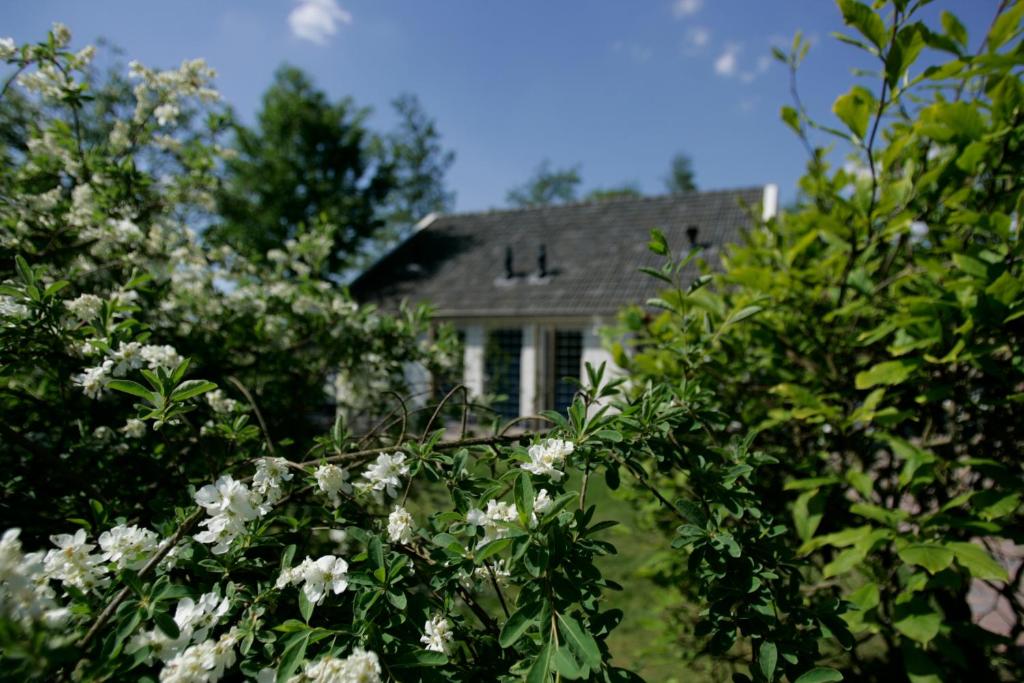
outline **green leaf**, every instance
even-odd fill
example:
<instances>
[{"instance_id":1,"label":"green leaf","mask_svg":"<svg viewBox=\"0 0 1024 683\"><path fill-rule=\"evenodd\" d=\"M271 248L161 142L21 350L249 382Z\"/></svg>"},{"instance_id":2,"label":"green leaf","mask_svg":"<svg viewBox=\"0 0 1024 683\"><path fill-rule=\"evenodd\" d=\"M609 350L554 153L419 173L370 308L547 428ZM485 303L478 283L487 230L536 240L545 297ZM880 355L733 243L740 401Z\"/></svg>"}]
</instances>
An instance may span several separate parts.
<instances>
[{"instance_id":1,"label":"green leaf","mask_svg":"<svg viewBox=\"0 0 1024 683\"><path fill-rule=\"evenodd\" d=\"M897 552L898 556L906 563L924 567L929 573L934 574L948 567L953 562L954 552L947 547L938 544L928 543L918 543L909 545Z\"/></svg>"},{"instance_id":2,"label":"green leaf","mask_svg":"<svg viewBox=\"0 0 1024 683\"><path fill-rule=\"evenodd\" d=\"M188 380L177 386L170 395L171 402L181 402L199 395L213 390L217 388L216 384L212 382L204 380Z\"/></svg>"},{"instance_id":3,"label":"green leaf","mask_svg":"<svg viewBox=\"0 0 1024 683\"><path fill-rule=\"evenodd\" d=\"M941 22L944 32L948 36L961 46L966 47L968 43L968 34L966 29L956 16L944 9L941 14Z\"/></svg>"},{"instance_id":4,"label":"green leaf","mask_svg":"<svg viewBox=\"0 0 1024 683\"><path fill-rule=\"evenodd\" d=\"M887 43L887 35L884 22L871 8L864 4L855 0L839 0L838 4L843 15L844 23L856 29L878 48L882 49Z\"/></svg>"},{"instance_id":5,"label":"green leaf","mask_svg":"<svg viewBox=\"0 0 1024 683\"><path fill-rule=\"evenodd\" d=\"M448 658L443 652L439 652L417 648L412 648L398 652L393 658L389 658L388 663L389 668L398 668L396 669L423 667L442 666L448 663Z\"/></svg>"},{"instance_id":6,"label":"green leaf","mask_svg":"<svg viewBox=\"0 0 1024 683\"><path fill-rule=\"evenodd\" d=\"M1002 14L994 21L987 38L987 47L990 53L994 52L1006 42L1018 29L1022 16L1024 16L1024 3L1015 3L1011 8Z\"/></svg>"},{"instance_id":7,"label":"green leaf","mask_svg":"<svg viewBox=\"0 0 1024 683\"><path fill-rule=\"evenodd\" d=\"M276 683L286 683L298 667L304 658L311 633L307 631L294 637L284 651L277 672Z\"/></svg>"},{"instance_id":8,"label":"green leaf","mask_svg":"<svg viewBox=\"0 0 1024 683\"><path fill-rule=\"evenodd\" d=\"M835 101L832 108L837 117L861 140L865 139L868 124L875 106L875 101L873 96L868 90L861 86L854 86L849 92L839 96Z\"/></svg>"},{"instance_id":9,"label":"green leaf","mask_svg":"<svg viewBox=\"0 0 1024 683\"><path fill-rule=\"evenodd\" d=\"M651 239L648 243L648 248L654 253L661 255L669 255L669 248L666 237L663 232L657 229L651 229L650 234Z\"/></svg>"},{"instance_id":10,"label":"green leaf","mask_svg":"<svg viewBox=\"0 0 1024 683\"><path fill-rule=\"evenodd\" d=\"M780 110L780 116L784 123L797 133L800 134L801 130L800 119L798 111L793 106L782 106Z\"/></svg>"},{"instance_id":11,"label":"green leaf","mask_svg":"<svg viewBox=\"0 0 1024 683\"><path fill-rule=\"evenodd\" d=\"M306 595L305 591L299 589L298 594L299 607L300 613L307 624L308 624L312 615L315 606Z\"/></svg>"},{"instance_id":12,"label":"green leaf","mask_svg":"<svg viewBox=\"0 0 1024 683\"><path fill-rule=\"evenodd\" d=\"M537 603L530 603L521 607L512 613L503 626L499 635L499 644L504 648L508 648L514 645L519 639L532 626L536 624L541 605Z\"/></svg>"},{"instance_id":13,"label":"green leaf","mask_svg":"<svg viewBox=\"0 0 1024 683\"><path fill-rule=\"evenodd\" d=\"M503 538L491 542L484 546L476 552L475 557L476 562L480 563L508 548L514 540L510 538Z\"/></svg>"},{"instance_id":14,"label":"green leaf","mask_svg":"<svg viewBox=\"0 0 1024 683\"><path fill-rule=\"evenodd\" d=\"M552 659L552 665L556 672L563 678L570 680L579 680L589 675L589 670L582 666L575 657L571 649L566 645L562 645L555 650Z\"/></svg>"},{"instance_id":15,"label":"green leaf","mask_svg":"<svg viewBox=\"0 0 1024 683\"><path fill-rule=\"evenodd\" d=\"M130 394L144 399L148 401L153 402L155 394L136 382L128 380L115 379L109 381L106 386L111 389L121 392Z\"/></svg>"},{"instance_id":16,"label":"green leaf","mask_svg":"<svg viewBox=\"0 0 1024 683\"><path fill-rule=\"evenodd\" d=\"M819 525L823 515L828 494L818 489L813 489L803 492L795 501L793 509L793 517L795 526L801 541L807 541L813 536Z\"/></svg>"},{"instance_id":17,"label":"green leaf","mask_svg":"<svg viewBox=\"0 0 1024 683\"><path fill-rule=\"evenodd\" d=\"M929 606L924 600L916 598L908 602L900 603L895 606L893 626L901 633L914 640L923 644L930 642L939 632L942 621L942 615Z\"/></svg>"},{"instance_id":18,"label":"green leaf","mask_svg":"<svg viewBox=\"0 0 1024 683\"><path fill-rule=\"evenodd\" d=\"M816 667L801 675L794 683L833 683L843 680L843 675L837 670L827 667Z\"/></svg>"},{"instance_id":19,"label":"green leaf","mask_svg":"<svg viewBox=\"0 0 1024 683\"><path fill-rule=\"evenodd\" d=\"M177 639L180 634L180 629L174 620L165 612L158 611L153 614L153 619L158 628L171 639Z\"/></svg>"},{"instance_id":20,"label":"green leaf","mask_svg":"<svg viewBox=\"0 0 1024 683\"><path fill-rule=\"evenodd\" d=\"M771 642L766 641L761 643L758 654L758 662L761 672L768 681L774 680L774 675L777 664L778 653L776 645Z\"/></svg>"},{"instance_id":21,"label":"green leaf","mask_svg":"<svg viewBox=\"0 0 1024 683\"><path fill-rule=\"evenodd\" d=\"M953 552L958 563L970 572L974 579L1008 581L1009 577L1005 568L1001 565L980 545L968 542L951 542L946 544Z\"/></svg>"},{"instance_id":22,"label":"green leaf","mask_svg":"<svg viewBox=\"0 0 1024 683\"><path fill-rule=\"evenodd\" d=\"M863 560L866 555L866 551L858 547L853 547L845 550L837 555L833 561L826 565L823 569L823 574L824 578L830 578L848 572Z\"/></svg>"},{"instance_id":23,"label":"green leaf","mask_svg":"<svg viewBox=\"0 0 1024 683\"><path fill-rule=\"evenodd\" d=\"M565 614L557 613L558 628L566 643L585 665L592 670L600 670L601 662L601 655L595 640L576 620Z\"/></svg>"},{"instance_id":24,"label":"green leaf","mask_svg":"<svg viewBox=\"0 0 1024 683\"><path fill-rule=\"evenodd\" d=\"M521 471L514 484L514 497L520 522L524 527L528 526L529 520L533 514L534 496L534 489L532 484L531 475L525 471Z\"/></svg>"},{"instance_id":25,"label":"green leaf","mask_svg":"<svg viewBox=\"0 0 1024 683\"><path fill-rule=\"evenodd\" d=\"M914 359L901 359L880 363L865 371L858 373L855 378L855 385L857 389L867 389L879 385L895 385L904 382L918 366L921 361Z\"/></svg>"},{"instance_id":26,"label":"green leaf","mask_svg":"<svg viewBox=\"0 0 1024 683\"><path fill-rule=\"evenodd\" d=\"M526 677L527 683L548 683L552 666L553 645L549 640L541 649L529 670Z\"/></svg>"}]
</instances>

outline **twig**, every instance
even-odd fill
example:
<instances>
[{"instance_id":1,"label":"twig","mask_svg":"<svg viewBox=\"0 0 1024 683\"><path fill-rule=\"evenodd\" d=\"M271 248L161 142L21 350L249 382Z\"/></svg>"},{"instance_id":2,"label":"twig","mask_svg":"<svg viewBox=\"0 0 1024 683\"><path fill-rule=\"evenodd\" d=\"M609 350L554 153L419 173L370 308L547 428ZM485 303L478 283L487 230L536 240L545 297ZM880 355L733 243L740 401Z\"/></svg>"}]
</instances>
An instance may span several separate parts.
<instances>
[{"instance_id":1,"label":"twig","mask_svg":"<svg viewBox=\"0 0 1024 683\"><path fill-rule=\"evenodd\" d=\"M260 424L269 450L272 455L276 455L272 440L266 423L258 406L254 400L252 395L242 383L235 376L228 376L227 380L233 384L245 397L253 409Z\"/></svg>"}]
</instances>

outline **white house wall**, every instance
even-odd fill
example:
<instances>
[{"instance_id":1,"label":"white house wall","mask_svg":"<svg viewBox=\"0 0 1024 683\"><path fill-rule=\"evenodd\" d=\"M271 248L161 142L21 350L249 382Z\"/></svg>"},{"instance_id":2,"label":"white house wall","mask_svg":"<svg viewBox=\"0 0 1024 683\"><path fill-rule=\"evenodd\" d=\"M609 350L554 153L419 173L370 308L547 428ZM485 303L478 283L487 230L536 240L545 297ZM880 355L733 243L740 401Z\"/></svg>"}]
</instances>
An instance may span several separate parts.
<instances>
[{"instance_id":1,"label":"white house wall","mask_svg":"<svg viewBox=\"0 0 1024 683\"><path fill-rule=\"evenodd\" d=\"M524 324L522 328L522 343L520 361L520 388L519 413L523 416L538 413L537 397L539 370L539 332L537 324Z\"/></svg>"},{"instance_id":2,"label":"white house wall","mask_svg":"<svg viewBox=\"0 0 1024 683\"><path fill-rule=\"evenodd\" d=\"M464 332L464 375L463 382L472 397L478 397L484 394L484 356L485 334L484 327L479 324L460 325L460 327Z\"/></svg>"}]
</instances>

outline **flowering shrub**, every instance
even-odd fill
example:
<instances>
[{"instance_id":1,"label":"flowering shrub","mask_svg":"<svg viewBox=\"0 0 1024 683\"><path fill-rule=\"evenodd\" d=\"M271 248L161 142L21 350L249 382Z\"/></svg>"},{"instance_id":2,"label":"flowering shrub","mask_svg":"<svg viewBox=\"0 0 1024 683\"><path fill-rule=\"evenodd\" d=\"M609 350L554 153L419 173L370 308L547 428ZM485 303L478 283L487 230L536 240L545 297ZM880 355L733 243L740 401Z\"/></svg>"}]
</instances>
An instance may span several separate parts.
<instances>
[{"instance_id":1,"label":"flowering shrub","mask_svg":"<svg viewBox=\"0 0 1024 683\"><path fill-rule=\"evenodd\" d=\"M5 148L0 177L0 364L4 367L3 410L4 519L39 540L70 516L97 527L109 525L111 513L150 523L162 519L188 481L212 476L255 444L261 432L304 451L313 444L314 425L330 424L336 412L375 411L390 390L402 386L403 363L417 361L436 368L450 361L443 330L437 345L423 343L427 310L405 311L391 318L357 306L325 269L334 227L317 224L267 255L272 266L255 264L226 248L208 248L190 226L207 223L221 158L218 94L209 85L214 72L199 59L162 72L131 63L132 106L104 109L93 98L92 48L68 52L69 32L59 25L43 44L18 46L4 42L1 55L11 69L3 85L5 106L30 112L23 145ZM218 385L185 379L191 368ZM148 407L137 415L130 407L134 397ZM257 428L251 406L261 410Z\"/></svg>"}]
</instances>

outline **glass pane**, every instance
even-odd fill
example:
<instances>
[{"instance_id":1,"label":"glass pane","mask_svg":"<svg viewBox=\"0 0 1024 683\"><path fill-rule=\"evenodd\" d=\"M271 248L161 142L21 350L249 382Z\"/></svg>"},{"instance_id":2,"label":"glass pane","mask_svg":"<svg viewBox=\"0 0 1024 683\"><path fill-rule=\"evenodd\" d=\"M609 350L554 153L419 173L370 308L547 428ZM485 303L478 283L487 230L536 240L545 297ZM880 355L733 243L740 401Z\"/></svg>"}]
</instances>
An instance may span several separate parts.
<instances>
[{"instance_id":1,"label":"glass pane","mask_svg":"<svg viewBox=\"0 0 1024 683\"><path fill-rule=\"evenodd\" d=\"M578 386L568 381L568 377L579 381L582 352L582 335L581 331L559 330L555 332L554 355L554 409L561 412L565 410L571 403Z\"/></svg>"},{"instance_id":2,"label":"glass pane","mask_svg":"<svg viewBox=\"0 0 1024 683\"><path fill-rule=\"evenodd\" d=\"M489 332L485 349L485 388L488 393L500 395L501 399L492 406L502 418L511 419L519 416L520 380L520 355L522 343L522 329L498 329Z\"/></svg>"}]
</instances>

